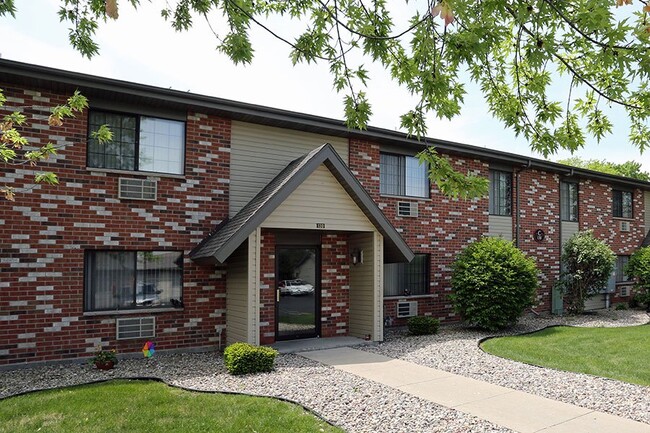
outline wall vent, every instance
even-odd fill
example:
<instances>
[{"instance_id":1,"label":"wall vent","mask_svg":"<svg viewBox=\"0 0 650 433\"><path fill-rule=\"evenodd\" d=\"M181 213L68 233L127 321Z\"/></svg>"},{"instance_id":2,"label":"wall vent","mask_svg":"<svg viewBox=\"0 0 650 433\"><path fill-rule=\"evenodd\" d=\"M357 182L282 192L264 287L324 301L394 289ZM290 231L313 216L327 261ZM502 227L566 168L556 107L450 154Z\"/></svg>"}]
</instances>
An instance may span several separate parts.
<instances>
[{"instance_id":1,"label":"wall vent","mask_svg":"<svg viewBox=\"0 0 650 433\"><path fill-rule=\"evenodd\" d=\"M397 302L397 312L396 317L401 318L417 316L418 302L416 301L410 301L406 302Z\"/></svg>"},{"instance_id":2,"label":"wall vent","mask_svg":"<svg viewBox=\"0 0 650 433\"><path fill-rule=\"evenodd\" d=\"M116 338L119 340L146 338L151 338L155 337L155 317L138 317L136 318L118 318L116 322Z\"/></svg>"},{"instance_id":3,"label":"wall vent","mask_svg":"<svg viewBox=\"0 0 650 433\"><path fill-rule=\"evenodd\" d=\"M418 217L418 202L410 202L398 201L397 204L397 215L401 217Z\"/></svg>"},{"instance_id":4,"label":"wall vent","mask_svg":"<svg viewBox=\"0 0 650 433\"><path fill-rule=\"evenodd\" d=\"M630 230L630 222L628 221L620 221L620 231L623 232L629 232Z\"/></svg>"},{"instance_id":5,"label":"wall vent","mask_svg":"<svg viewBox=\"0 0 650 433\"><path fill-rule=\"evenodd\" d=\"M118 189L118 195L120 199L147 200L156 200L157 196L157 180L126 178L119 178Z\"/></svg>"}]
</instances>

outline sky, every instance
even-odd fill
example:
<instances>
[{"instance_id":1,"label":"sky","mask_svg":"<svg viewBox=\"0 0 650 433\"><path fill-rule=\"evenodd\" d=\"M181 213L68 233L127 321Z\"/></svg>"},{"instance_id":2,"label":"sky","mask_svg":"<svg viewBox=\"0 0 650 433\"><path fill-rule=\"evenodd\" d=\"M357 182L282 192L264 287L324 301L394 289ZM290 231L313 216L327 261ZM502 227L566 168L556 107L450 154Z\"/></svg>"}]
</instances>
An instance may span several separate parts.
<instances>
[{"instance_id":1,"label":"sky","mask_svg":"<svg viewBox=\"0 0 650 433\"><path fill-rule=\"evenodd\" d=\"M343 95L334 92L328 65L291 65L288 47L259 29L251 31L255 56L251 65L236 66L224 55L215 50L218 42L205 21L198 20L189 32L177 33L160 16L161 2L142 2L137 13L124 0L120 2L119 20L110 20L98 30L96 40L100 46L100 54L89 61L70 46L68 40L68 24L59 22L57 14L60 0L16 0L17 17L0 17L0 56L7 59L228 99L343 120ZM524 138L515 136L490 115L478 86L469 86L462 113L450 121L428 117L428 137L459 142L539 158L543 157L531 151ZM374 112L368 125L400 131L400 116L415 105L417 99L389 79L389 74L379 66L365 63L372 76L367 92ZM641 163L644 171L650 171L650 152L642 154L628 143L624 115L613 115L614 133L599 143L594 141L574 155L587 159L603 159L617 163L633 160ZM285 21L272 23L286 36L290 36L293 26ZM553 161L571 156L568 152L563 151L548 158ZM410 1L408 7L419 7L418 2Z\"/></svg>"}]
</instances>

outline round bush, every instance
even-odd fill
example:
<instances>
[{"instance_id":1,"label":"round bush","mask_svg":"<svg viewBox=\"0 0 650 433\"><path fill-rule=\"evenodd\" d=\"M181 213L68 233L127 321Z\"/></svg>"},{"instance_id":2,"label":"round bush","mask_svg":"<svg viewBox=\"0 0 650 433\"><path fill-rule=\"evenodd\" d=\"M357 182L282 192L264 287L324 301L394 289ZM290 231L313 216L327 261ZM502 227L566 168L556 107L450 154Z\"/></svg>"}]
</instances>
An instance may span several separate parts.
<instances>
[{"instance_id":1,"label":"round bush","mask_svg":"<svg viewBox=\"0 0 650 433\"><path fill-rule=\"evenodd\" d=\"M538 285L538 273L534 260L526 256L510 242L500 238L486 237L470 245L459 254L452 266L452 287L455 293L451 296L456 311L470 324L489 330L498 330L514 324L526 308L532 306Z\"/></svg>"},{"instance_id":2,"label":"round bush","mask_svg":"<svg viewBox=\"0 0 650 433\"><path fill-rule=\"evenodd\" d=\"M603 288L607 287L608 281L614 268L616 257L609 246L603 241L595 237L591 230L575 232L564 245L561 257L563 268L560 280L555 284L563 290L565 307L571 314L582 314L584 310L585 300L599 293Z\"/></svg>"},{"instance_id":3,"label":"round bush","mask_svg":"<svg viewBox=\"0 0 650 433\"><path fill-rule=\"evenodd\" d=\"M278 353L275 349L268 347L256 346L246 343L233 343L224 349L224 364L229 373L233 375L249 374L254 373L269 372L273 370L275 358Z\"/></svg>"}]
</instances>

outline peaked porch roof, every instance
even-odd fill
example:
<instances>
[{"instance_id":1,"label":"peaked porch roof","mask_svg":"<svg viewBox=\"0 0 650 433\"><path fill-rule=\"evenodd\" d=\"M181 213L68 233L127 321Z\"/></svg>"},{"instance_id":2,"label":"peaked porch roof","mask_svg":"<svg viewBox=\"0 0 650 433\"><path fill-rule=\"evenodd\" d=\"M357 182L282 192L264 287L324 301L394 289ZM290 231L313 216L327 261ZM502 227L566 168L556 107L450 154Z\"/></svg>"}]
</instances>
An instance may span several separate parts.
<instances>
[{"instance_id":1,"label":"peaked porch roof","mask_svg":"<svg viewBox=\"0 0 650 433\"><path fill-rule=\"evenodd\" d=\"M410 248L375 203L330 144L325 144L291 162L248 203L231 219L217 227L190 252L189 256L193 261L203 264L224 263L228 258L269 215L288 197L322 164L326 166L360 209L375 227L384 236L384 257L387 262L409 262L415 257Z\"/></svg>"}]
</instances>

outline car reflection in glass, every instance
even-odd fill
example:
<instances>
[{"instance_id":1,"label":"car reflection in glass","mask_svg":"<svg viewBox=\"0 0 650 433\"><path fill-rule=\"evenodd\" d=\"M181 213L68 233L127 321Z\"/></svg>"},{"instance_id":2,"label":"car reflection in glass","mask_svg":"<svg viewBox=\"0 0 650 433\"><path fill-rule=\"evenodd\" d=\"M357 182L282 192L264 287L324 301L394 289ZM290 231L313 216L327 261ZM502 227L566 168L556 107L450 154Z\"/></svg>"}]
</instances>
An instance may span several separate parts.
<instances>
[{"instance_id":1,"label":"car reflection in glass","mask_svg":"<svg viewBox=\"0 0 650 433\"><path fill-rule=\"evenodd\" d=\"M291 280L285 280L281 281L279 287L281 295L286 295L297 296L310 294L314 293L314 286L308 283L303 280L297 279Z\"/></svg>"}]
</instances>

